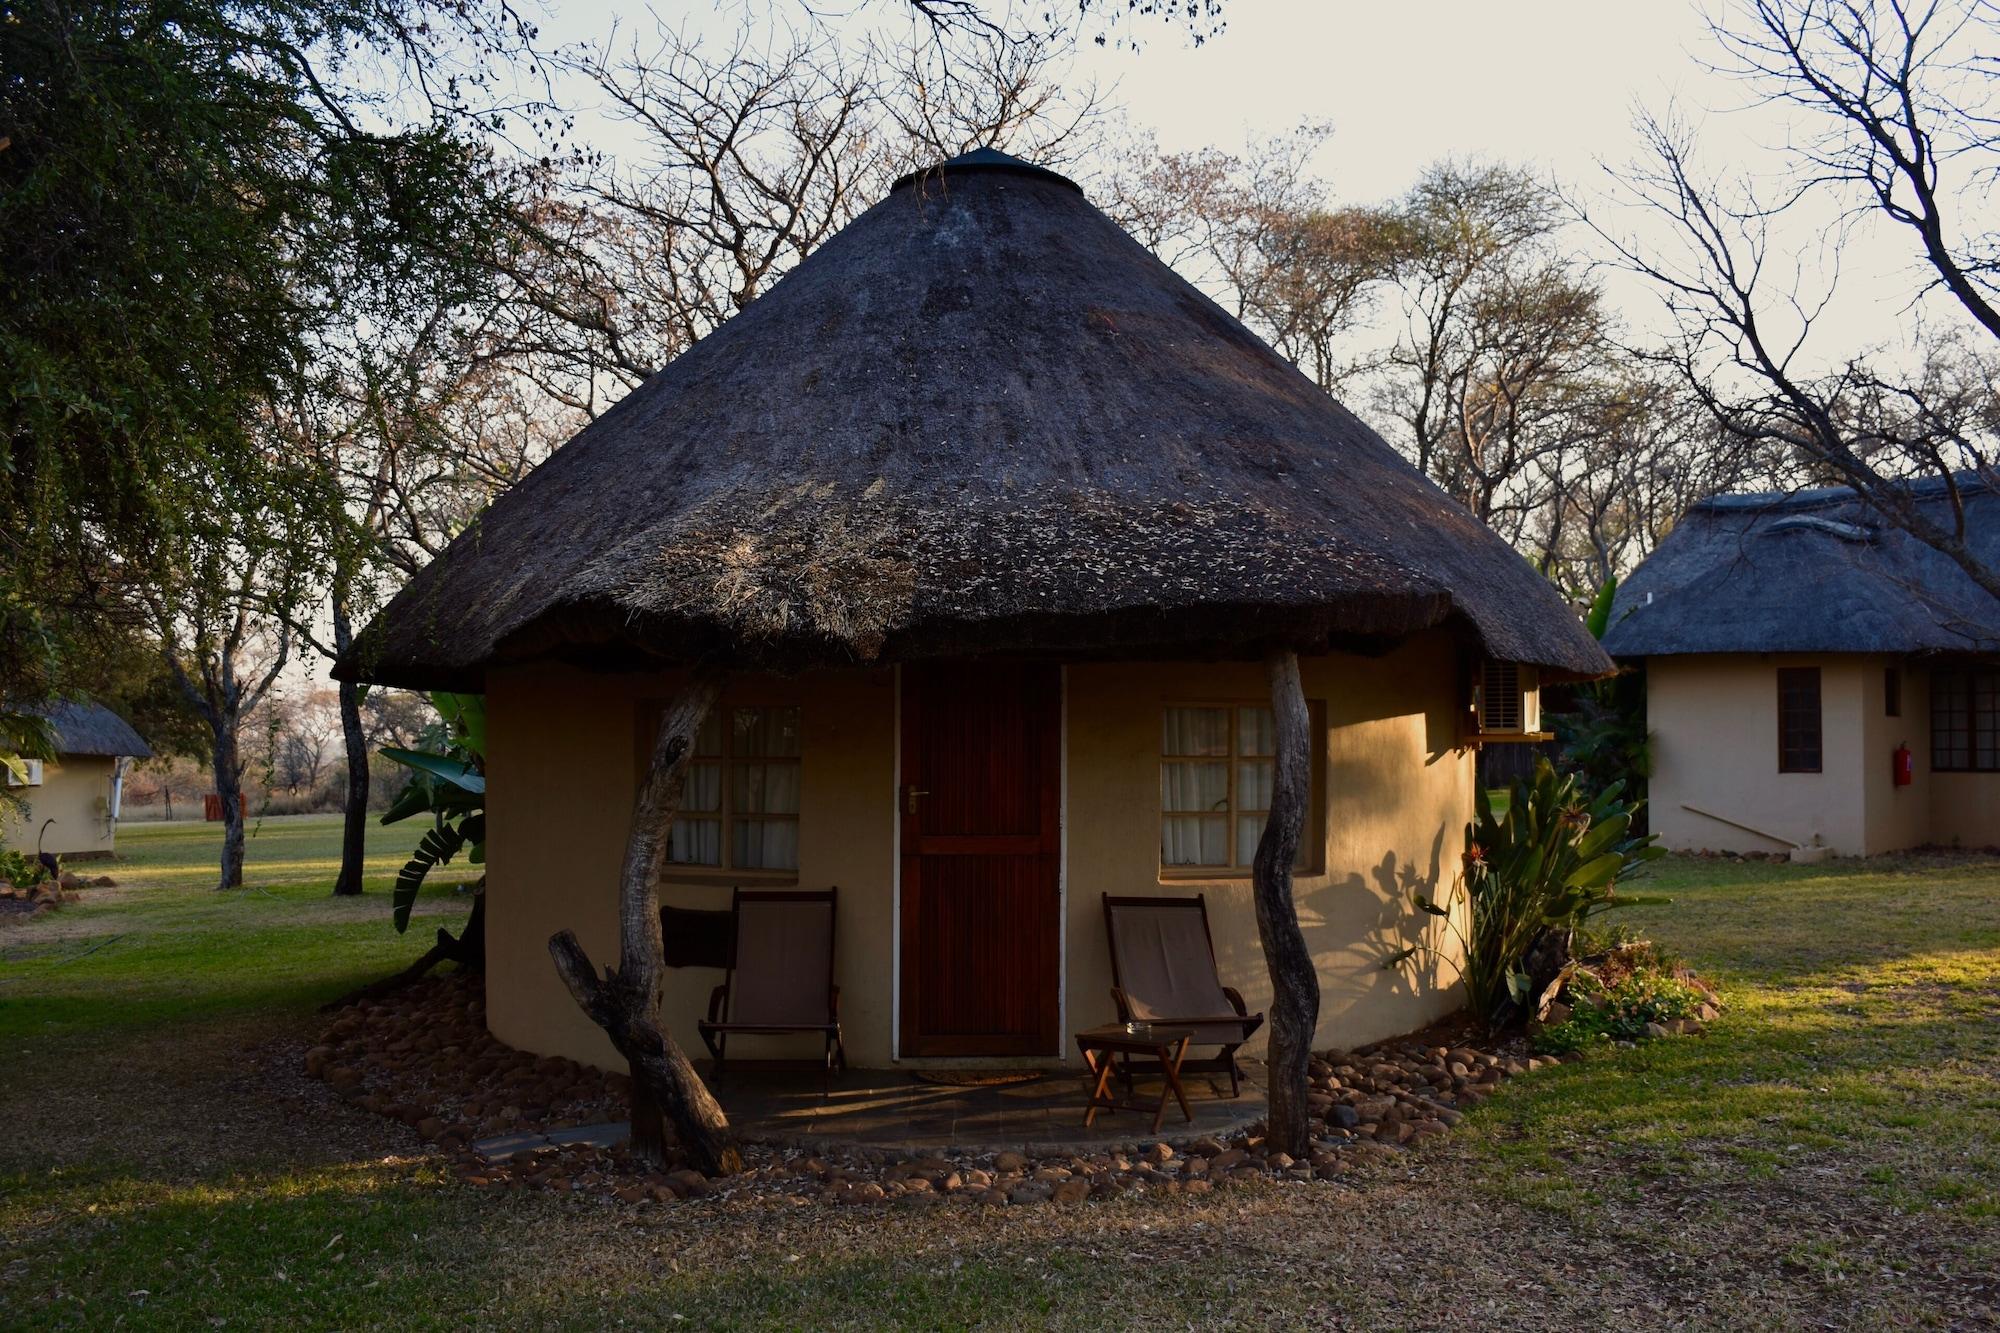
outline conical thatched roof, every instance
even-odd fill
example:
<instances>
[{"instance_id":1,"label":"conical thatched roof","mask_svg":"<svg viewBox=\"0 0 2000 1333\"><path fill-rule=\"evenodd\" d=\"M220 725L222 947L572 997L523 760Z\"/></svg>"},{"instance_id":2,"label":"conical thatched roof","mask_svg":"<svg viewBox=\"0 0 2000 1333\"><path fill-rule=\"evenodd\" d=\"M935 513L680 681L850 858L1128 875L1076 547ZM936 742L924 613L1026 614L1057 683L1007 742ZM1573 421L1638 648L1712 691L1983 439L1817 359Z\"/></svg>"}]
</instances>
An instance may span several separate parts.
<instances>
[{"instance_id":1,"label":"conical thatched roof","mask_svg":"<svg viewBox=\"0 0 2000 1333\"><path fill-rule=\"evenodd\" d=\"M57 753L64 756L85 756L151 758L153 752L126 720L110 709L93 701L56 700L29 706L26 711L46 719L53 731Z\"/></svg>"},{"instance_id":2,"label":"conical thatched roof","mask_svg":"<svg viewBox=\"0 0 2000 1333\"><path fill-rule=\"evenodd\" d=\"M1600 674L1610 664L1557 595L1522 559L1282 358L1106 218L1065 178L986 150L905 181L749 307L630 394L505 496L392 601L339 673L404 686L478 688L487 665L550 655L613 664L683 661L706 655L773 668L981 653L1214 655L1253 652L1277 640L1299 647L1381 644L1436 624L1459 623L1495 656L1541 664L1557 676Z\"/></svg>"}]
</instances>

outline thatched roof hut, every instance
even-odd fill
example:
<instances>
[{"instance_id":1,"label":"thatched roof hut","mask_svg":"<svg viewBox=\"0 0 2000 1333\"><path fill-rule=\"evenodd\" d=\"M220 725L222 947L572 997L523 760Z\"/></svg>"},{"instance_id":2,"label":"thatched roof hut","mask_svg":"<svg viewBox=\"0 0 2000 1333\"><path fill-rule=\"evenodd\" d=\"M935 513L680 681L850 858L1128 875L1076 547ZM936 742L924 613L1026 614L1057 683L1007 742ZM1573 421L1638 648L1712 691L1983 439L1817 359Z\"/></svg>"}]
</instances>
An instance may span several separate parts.
<instances>
[{"instance_id":1,"label":"thatched roof hut","mask_svg":"<svg viewBox=\"0 0 2000 1333\"><path fill-rule=\"evenodd\" d=\"M1610 664L1542 577L1353 415L1099 212L1069 180L988 149L909 178L740 314L632 392L499 501L390 603L338 673L399 686L479 689L488 665L543 657L641 667L711 657L780 669L968 655L992 649L1074 656L1254 654L1275 640L1302 648L1383 646L1430 627L1455 624L1490 656L1540 665L1549 680L1601 674Z\"/></svg>"},{"instance_id":2,"label":"thatched roof hut","mask_svg":"<svg viewBox=\"0 0 2000 1333\"><path fill-rule=\"evenodd\" d=\"M125 719L110 709L93 701L58 700L30 707L27 711L48 721L55 733L56 749L59 755L143 759L152 757L152 750Z\"/></svg>"},{"instance_id":3,"label":"thatched roof hut","mask_svg":"<svg viewBox=\"0 0 2000 1333\"><path fill-rule=\"evenodd\" d=\"M1947 556L1890 524L1847 487L1715 496L1692 507L1677 527L1619 589L1604 646L1617 657L1641 657L1728 652L1953 653L2000 651L2000 605ZM2000 498L1973 472L1952 479L1964 505L1967 540L1983 559L2000 568ZM1910 484L1919 509L1948 532L1956 522L1945 477L1929 477Z\"/></svg>"},{"instance_id":4,"label":"thatched roof hut","mask_svg":"<svg viewBox=\"0 0 2000 1333\"><path fill-rule=\"evenodd\" d=\"M1651 753L1650 806L1654 829L1675 849L1870 855L1924 845L1988 846L2000 841L2000 606L1955 561L1890 524L1849 489L1716 496L1695 506L1618 591L1604 645L1618 658L1644 664ZM1915 505L1947 532L1957 525L1953 491L1962 503L1966 541L1983 560L2000 566L2000 495L1972 472L1909 483Z\"/></svg>"}]
</instances>

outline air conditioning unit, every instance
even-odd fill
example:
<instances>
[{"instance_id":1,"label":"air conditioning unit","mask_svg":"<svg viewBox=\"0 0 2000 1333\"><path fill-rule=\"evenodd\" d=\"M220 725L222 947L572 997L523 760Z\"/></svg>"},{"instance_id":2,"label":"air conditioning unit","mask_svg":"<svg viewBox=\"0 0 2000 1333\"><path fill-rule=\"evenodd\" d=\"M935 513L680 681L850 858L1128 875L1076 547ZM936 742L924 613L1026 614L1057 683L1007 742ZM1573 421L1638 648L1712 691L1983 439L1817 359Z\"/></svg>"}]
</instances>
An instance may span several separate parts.
<instances>
[{"instance_id":1,"label":"air conditioning unit","mask_svg":"<svg viewBox=\"0 0 2000 1333\"><path fill-rule=\"evenodd\" d=\"M9 759L0 764L0 770L5 772L5 785L9 787L39 787L44 783L43 761L38 759Z\"/></svg>"},{"instance_id":2,"label":"air conditioning unit","mask_svg":"<svg viewBox=\"0 0 2000 1333\"><path fill-rule=\"evenodd\" d=\"M1533 665L1481 657L1474 663L1469 710L1471 732L1467 739L1476 742L1534 742L1551 738L1541 728L1538 671Z\"/></svg>"}]
</instances>

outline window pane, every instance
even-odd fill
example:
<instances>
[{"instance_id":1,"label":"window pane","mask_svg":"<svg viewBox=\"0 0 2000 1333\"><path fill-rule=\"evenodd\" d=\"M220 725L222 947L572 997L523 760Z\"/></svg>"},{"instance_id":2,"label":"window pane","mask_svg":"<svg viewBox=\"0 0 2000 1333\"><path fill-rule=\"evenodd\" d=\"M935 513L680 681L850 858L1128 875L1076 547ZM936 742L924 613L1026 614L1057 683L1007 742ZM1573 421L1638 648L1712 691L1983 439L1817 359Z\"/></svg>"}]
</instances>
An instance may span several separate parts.
<instances>
[{"instance_id":1,"label":"window pane","mask_svg":"<svg viewBox=\"0 0 2000 1333\"><path fill-rule=\"evenodd\" d=\"M1240 811L1266 811L1270 808L1275 776L1275 763L1270 760L1251 760L1238 762L1236 804Z\"/></svg>"},{"instance_id":2,"label":"window pane","mask_svg":"<svg viewBox=\"0 0 2000 1333\"><path fill-rule=\"evenodd\" d=\"M667 858L670 863L717 866L721 865L721 822L717 819L677 819L672 824Z\"/></svg>"},{"instance_id":3,"label":"window pane","mask_svg":"<svg viewBox=\"0 0 2000 1333\"><path fill-rule=\"evenodd\" d=\"M795 757L799 755L799 709L795 707L782 708L741 708L734 710L733 754L737 757Z\"/></svg>"},{"instance_id":4,"label":"window pane","mask_svg":"<svg viewBox=\"0 0 2000 1333\"><path fill-rule=\"evenodd\" d=\"M687 779L681 809L691 812L719 812L721 808L721 765L717 763L694 763L689 765Z\"/></svg>"},{"instance_id":5,"label":"window pane","mask_svg":"<svg viewBox=\"0 0 2000 1333\"><path fill-rule=\"evenodd\" d=\"M1970 697L1968 672L1939 670L1932 673L1931 684L1932 719L1932 768L1939 770L1965 770L1971 766Z\"/></svg>"},{"instance_id":6,"label":"window pane","mask_svg":"<svg viewBox=\"0 0 2000 1333\"><path fill-rule=\"evenodd\" d=\"M1225 866L1228 862L1227 838L1228 828L1226 817L1217 815L1204 816L1168 816L1162 819L1162 863L1169 866Z\"/></svg>"},{"instance_id":7,"label":"window pane","mask_svg":"<svg viewBox=\"0 0 2000 1333\"><path fill-rule=\"evenodd\" d=\"M733 820L733 865L740 869L797 870L797 822L792 820L771 820L751 818Z\"/></svg>"},{"instance_id":8,"label":"window pane","mask_svg":"<svg viewBox=\"0 0 2000 1333\"><path fill-rule=\"evenodd\" d=\"M1816 668L1782 668L1777 671L1779 772L1821 772L1821 716L1820 671Z\"/></svg>"},{"instance_id":9,"label":"window pane","mask_svg":"<svg viewBox=\"0 0 2000 1333\"><path fill-rule=\"evenodd\" d=\"M1226 812L1228 801L1228 765L1221 762L1170 762L1162 765L1162 810L1168 812Z\"/></svg>"},{"instance_id":10,"label":"window pane","mask_svg":"<svg viewBox=\"0 0 2000 1333\"><path fill-rule=\"evenodd\" d=\"M722 720L719 709L711 709L697 734L694 753L703 756L719 756L723 753L722 740Z\"/></svg>"},{"instance_id":11,"label":"window pane","mask_svg":"<svg viewBox=\"0 0 2000 1333\"><path fill-rule=\"evenodd\" d=\"M800 766L796 763L740 763L733 766L732 814L798 814Z\"/></svg>"},{"instance_id":12,"label":"window pane","mask_svg":"<svg viewBox=\"0 0 2000 1333\"><path fill-rule=\"evenodd\" d=\"M1170 708L1165 711L1162 753L1169 756L1226 756L1229 752L1229 712L1222 708Z\"/></svg>"},{"instance_id":13,"label":"window pane","mask_svg":"<svg viewBox=\"0 0 2000 1333\"><path fill-rule=\"evenodd\" d=\"M1275 720L1271 709L1258 707L1246 707L1239 710L1238 725L1238 754L1246 756L1275 756Z\"/></svg>"},{"instance_id":14,"label":"window pane","mask_svg":"<svg viewBox=\"0 0 2000 1333\"><path fill-rule=\"evenodd\" d=\"M1266 813L1240 815L1237 820L1236 865L1249 866L1253 863L1259 840L1262 836L1268 817Z\"/></svg>"},{"instance_id":15,"label":"window pane","mask_svg":"<svg viewBox=\"0 0 2000 1333\"><path fill-rule=\"evenodd\" d=\"M1981 771L2000 770L2000 672L1982 671L1971 672L1971 731L1972 767Z\"/></svg>"}]
</instances>

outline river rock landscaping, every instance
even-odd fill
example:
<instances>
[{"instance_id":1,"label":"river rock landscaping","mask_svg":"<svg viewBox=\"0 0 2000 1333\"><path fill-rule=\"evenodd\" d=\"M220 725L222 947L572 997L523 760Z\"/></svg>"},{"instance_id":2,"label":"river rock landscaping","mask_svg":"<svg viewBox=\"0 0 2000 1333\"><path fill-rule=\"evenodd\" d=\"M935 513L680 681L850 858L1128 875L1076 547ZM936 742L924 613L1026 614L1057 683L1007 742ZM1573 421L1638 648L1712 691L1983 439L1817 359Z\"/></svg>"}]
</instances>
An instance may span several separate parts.
<instances>
[{"instance_id":1,"label":"river rock landscaping","mask_svg":"<svg viewBox=\"0 0 2000 1333\"><path fill-rule=\"evenodd\" d=\"M457 1176L475 1186L593 1192L636 1206L753 1193L802 1204L957 1203L1002 1206L1076 1202L1134 1191L1199 1194L1251 1180L1333 1182L1363 1163L1399 1154L1449 1130L1504 1081L1557 1063L1558 1056L1535 1053L1526 1035L1479 1043L1463 1019L1354 1051L1324 1051L1312 1059L1310 1104L1321 1125L1305 1161L1265 1149L1256 1125L1246 1133L1133 1143L1061 1154L910 1152L888 1145L809 1146L748 1136L743 1173L708 1179L676 1159L661 1171L632 1157L621 1138L630 1089L627 1076L507 1047L486 1030L482 978L467 973L424 980L386 998L358 1001L339 1011L303 1060L306 1072L358 1107L401 1121L451 1159Z\"/></svg>"}]
</instances>

